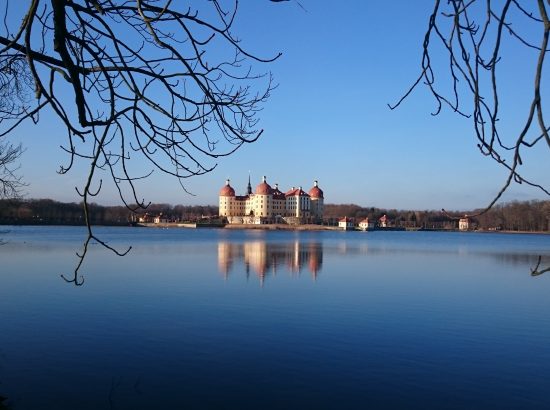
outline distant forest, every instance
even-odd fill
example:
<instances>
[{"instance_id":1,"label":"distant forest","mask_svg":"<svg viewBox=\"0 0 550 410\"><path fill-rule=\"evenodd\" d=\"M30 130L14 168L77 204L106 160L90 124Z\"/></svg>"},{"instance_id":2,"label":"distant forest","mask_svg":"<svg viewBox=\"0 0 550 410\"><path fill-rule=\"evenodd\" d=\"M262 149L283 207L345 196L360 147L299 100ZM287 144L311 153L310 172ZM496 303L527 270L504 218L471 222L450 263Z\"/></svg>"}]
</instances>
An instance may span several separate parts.
<instances>
[{"instance_id":1,"label":"distant forest","mask_svg":"<svg viewBox=\"0 0 550 410\"><path fill-rule=\"evenodd\" d=\"M65 203L47 199L5 199L0 201L0 224L26 224L65 225L84 225L82 204L76 203ZM92 224L99 225L128 225L140 215L146 214L154 216L162 214L171 220L184 221L195 221L207 216L218 215L218 206L192 206L161 204L151 204L147 209L135 214L124 206L105 206L92 203L90 207L90 219Z\"/></svg>"},{"instance_id":2,"label":"distant forest","mask_svg":"<svg viewBox=\"0 0 550 410\"><path fill-rule=\"evenodd\" d=\"M376 220L385 214L390 221L391 225L401 227L419 227L429 229L456 229L458 225L458 218L468 215L474 215L481 210L457 211L445 213L441 211L427 210L403 210L362 207L354 204L345 204L339 205L325 204L324 218L339 218L345 216L354 218L357 222L367 217ZM485 230L530 231L550 231L550 201L535 201L516 201L495 205L486 213L470 219L475 228Z\"/></svg>"},{"instance_id":3,"label":"distant forest","mask_svg":"<svg viewBox=\"0 0 550 410\"><path fill-rule=\"evenodd\" d=\"M324 224L335 224L339 218L346 216L352 218L357 222L367 217L376 221L383 215L387 215L391 226L432 229L456 229L459 217L476 214L477 210L444 213L440 211L428 210L403 210L363 207L353 204L326 204L324 212ZM0 199L0 224L44 224L79 225L83 224L82 205L77 203L64 203L48 199ZM486 213L471 219L473 226L483 230L534 231L550 231L550 201L514 201L495 206ZM92 204L90 207L92 223L98 225L127 225L145 213L151 216L163 215L164 219L181 222L196 221L204 218L217 217L219 207L210 205L202 206L159 204L152 204L145 210L133 215L125 206L107 206Z\"/></svg>"}]
</instances>

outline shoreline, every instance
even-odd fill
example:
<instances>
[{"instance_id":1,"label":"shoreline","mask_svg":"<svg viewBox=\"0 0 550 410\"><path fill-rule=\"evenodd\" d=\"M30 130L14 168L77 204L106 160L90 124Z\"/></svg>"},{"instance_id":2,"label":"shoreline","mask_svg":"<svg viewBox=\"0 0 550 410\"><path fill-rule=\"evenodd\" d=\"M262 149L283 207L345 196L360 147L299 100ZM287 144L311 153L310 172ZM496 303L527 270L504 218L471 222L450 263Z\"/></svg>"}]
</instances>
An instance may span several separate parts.
<instances>
[{"instance_id":1,"label":"shoreline","mask_svg":"<svg viewBox=\"0 0 550 410\"><path fill-rule=\"evenodd\" d=\"M228 224L224 226L224 229L244 229L267 230L308 231L340 231L343 229L333 226L320 225L312 224L295 225L279 224L265 224L261 225L241 224Z\"/></svg>"},{"instance_id":2,"label":"shoreline","mask_svg":"<svg viewBox=\"0 0 550 410\"><path fill-rule=\"evenodd\" d=\"M345 230L339 227L335 226L312 224L290 225L286 224L261 224L257 225L251 224L228 224L224 225L210 224L182 223L143 223L136 226L151 228L185 228L189 229L212 228L236 230L262 230L275 231L279 230L290 231L334 231L357 232L449 232L472 233L486 233L509 234L527 234L550 235L550 231L522 231L500 230L477 230L461 231L457 229L452 230L436 229L424 229L420 228L410 229L375 229L364 231L359 229Z\"/></svg>"},{"instance_id":3,"label":"shoreline","mask_svg":"<svg viewBox=\"0 0 550 410\"><path fill-rule=\"evenodd\" d=\"M225 224L227 225L211 224L183 223L145 223L131 224L102 224L92 225L92 227L134 227L157 228L177 228L190 229L211 228L237 230L242 230L246 229L253 230L284 231L344 231L341 227L333 226L310 224L297 225L277 224L264 224L260 225L244 224ZM389 229L376 229L364 231L357 229L345 231L348 232L430 232L450 232L473 233L479 233L486 234L490 233L503 234L523 234L550 235L550 231L526 231L504 230L485 230L481 229L468 231L429 229L416 228L414 229L399 229L395 230ZM43 223L39 224L27 224L23 223L19 224L4 224L0 223L0 232L2 227L19 226L73 226L84 227L87 225L79 224L47 224Z\"/></svg>"},{"instance_id":4,"label":"shoreline","mask_svg":"<svg viewBox=\"0 0 550 410\"><path fill-rule=\"evenodd\" d=\"M291 225L285 224L262 224L258 225L248 224L219 224L211 223L213 224L181 223L139 223L135 226L150 228L183 228L192 229L215 228L220 229L241 230L245 229L254 230L269 230L302 231L325 231L323 230L337 231L342 229L334 226L330 226L313 224Z\"/></svg>"}]
</instances>

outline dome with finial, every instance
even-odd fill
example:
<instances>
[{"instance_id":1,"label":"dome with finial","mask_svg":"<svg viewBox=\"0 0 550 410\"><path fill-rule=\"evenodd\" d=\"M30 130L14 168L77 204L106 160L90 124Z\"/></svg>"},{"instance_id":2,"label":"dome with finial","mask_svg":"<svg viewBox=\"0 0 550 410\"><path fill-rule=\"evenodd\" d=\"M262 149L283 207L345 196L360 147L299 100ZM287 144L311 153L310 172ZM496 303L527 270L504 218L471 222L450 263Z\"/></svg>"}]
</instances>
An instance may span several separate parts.
<instances>
[{"instance_id":1,"label":"dome with finial","mask_svg":"<svg viewBox=\"0 0 550 410\"><path fill-rule=\"evenodd\" d=\"M218 195L223 196L234 197L235 195L235 190L230 186L230 182L228 178L226 181L226 185L220 190L220 194Z\"/></svg>"},{"instance_id":2,"label":"dome with finial","mask_svg":"<svg viewBox=\"0 0 550 410\"><path fill-rule=\"evenodd\" d=\"M260 183L256 188L256 192L254 192L258 195L269 195L272 193L272 189L270 185L266 182L266 178L264 175L262 178L262 183Z\"/></svg>"},{"instance_id":3,"label":"dome with finial","mask_svg":"<svg viewBox=\"0 0 550 410\"><path fill-rule=\"evenodd\" d=\"M316 198L320 199L324 198L323 193L323 192L318 186L318 182L316 179L314 182L314 186L310 189L309 194L311 198Z\"/></svg>"}]
</instances>

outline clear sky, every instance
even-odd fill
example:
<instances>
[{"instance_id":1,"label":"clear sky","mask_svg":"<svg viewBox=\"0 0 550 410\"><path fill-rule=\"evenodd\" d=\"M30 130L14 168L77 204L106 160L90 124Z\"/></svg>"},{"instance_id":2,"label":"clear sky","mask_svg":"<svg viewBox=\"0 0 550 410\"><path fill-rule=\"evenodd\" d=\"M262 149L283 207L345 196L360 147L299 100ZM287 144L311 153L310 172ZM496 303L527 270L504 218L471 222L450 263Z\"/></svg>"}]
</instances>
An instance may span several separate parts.
<instances>
[{"instance_id":1,"label":"clear sky","mask_svg":"<svg viewBox=\"0 0 550 410\"><path fill-rule=\"evenodd\" d=\"M471 120L456 116L447 109L439 117L430 115L436 105L425 88L420 88L397 110L391 111L386 104L396 102L418 74L422 42L433 1L349 1L300 0L306 12L294 2L280 3L254 0L243 0L235 29L247 51L267 57L283 52L281 59L263 68L271 71L279 85L261 113L260 127L266 130L258 142L244 146L232 156L220 159L217 168L209 174L184 181L186 188L195 195L186 194L175 179L158 172L140 186L140 196L147 201L176 204L217 204L219 190L229 177L238 194L244 192L250 171L254 187L265 174L270 184L279 183L283 190L296 185L308 190L316 179L324 191L326 203L354 203L365 206L405 209L470 209L485 206L505 182L506 172L495 163L481 155L476 146ZM39 125L26 124L14 132L10 139L22 143L27 149L21 160L21 172L28 184L27 198L51 198L63 201L80 201L73 187L84 184L86 167L77 167L67 175L57 175L56 170L69 159L58 146L65 142L66 132L56 120L45 115ZM522 73L531 74L532 70L523 63L534 56L511 44L507 64L500 73L503 83L503 131L516 133L527 110L522 104L530 95L531 78L524 84ZM550 165L547 148L528 155L525 174L548 186L550 180ZM544 193L516 184L511 187L504 200L545 199ZM106 185L96 202L113 205L121 203L111 186Z\"/></svg>"}]
</instances>

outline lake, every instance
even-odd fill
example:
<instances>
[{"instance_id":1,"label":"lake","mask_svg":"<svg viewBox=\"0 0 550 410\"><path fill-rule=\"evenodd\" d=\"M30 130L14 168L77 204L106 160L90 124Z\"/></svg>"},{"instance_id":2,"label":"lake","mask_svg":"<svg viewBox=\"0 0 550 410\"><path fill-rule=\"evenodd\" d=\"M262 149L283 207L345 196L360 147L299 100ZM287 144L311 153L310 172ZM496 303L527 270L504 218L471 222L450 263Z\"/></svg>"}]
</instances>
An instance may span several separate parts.
<instances>
[{"instance_id":1,"label":"lake","mask_svg":"<svg viewBox=\"0 0 550 410\"><path fill-rule=\"evenodd\" d=\"M117 248L134 247L126 257L121 257L93 244L81 270L85 283L79 287L64 282L60 274L72 274L84 235L82 227L5 227L11 231L0 235L7 243L0 247L0 393L9 409L322 409L361 408L384 409L550 409L550 272L534 277L529 274L539 255L550 266L550 235L422 232L313 232L197 229L95 228L99 236Z\"/></svg>"}]
</instances>

